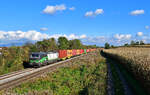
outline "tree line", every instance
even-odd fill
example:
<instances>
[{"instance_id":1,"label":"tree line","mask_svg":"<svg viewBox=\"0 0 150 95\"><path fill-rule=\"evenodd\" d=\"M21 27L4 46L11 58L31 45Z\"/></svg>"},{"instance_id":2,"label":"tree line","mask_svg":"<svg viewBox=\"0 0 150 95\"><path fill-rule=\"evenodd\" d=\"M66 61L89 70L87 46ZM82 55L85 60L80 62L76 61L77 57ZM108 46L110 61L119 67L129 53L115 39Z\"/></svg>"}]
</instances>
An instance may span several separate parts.
<instances>
[{"instance_id":1,"label":"tree line","mask_svg":"<svg viewBox=\"0 0 150 95\"><path fill-rule=\"evenodd\" d=\"M93 48L97 48L97 46L95 45L83 45L83 43L78 39L69 40L65 37L59 37L57 42L56 39L52 38L48 39L44 39L43 41L39 41L34 44L30 43L29 42L24 45L25 47L29 47L30 48L30 52L35 52L44 51L42 52L53 51L67 49L78 49Z\"/></svg>"},{"instance_id":2,"label":"tree line","mask_svg":"<svg viewBox=\"0 0 150 95\"><path fill-rule=\"evenodd\" d=\"M140 41L133 41L133 40L129 43L125 43L123 46L127 47L132 46L145 45L145 44L142 40ZM104 46L105 49L116 48L121 46L118 46L110 45L107 41Z\"/></svg>"},{"instance_id":3,"label":"tree line","mask_svg":"<svg viewBox=\"0 0 150 95\"><path fill-rule=\"evenodd\" d=\"M141 45L145 45L145 44L142 40L140 41L134 41L132 40L129 45L128 43L124 44L124 46L130 46Z\"/></svg>"}]
</instances>

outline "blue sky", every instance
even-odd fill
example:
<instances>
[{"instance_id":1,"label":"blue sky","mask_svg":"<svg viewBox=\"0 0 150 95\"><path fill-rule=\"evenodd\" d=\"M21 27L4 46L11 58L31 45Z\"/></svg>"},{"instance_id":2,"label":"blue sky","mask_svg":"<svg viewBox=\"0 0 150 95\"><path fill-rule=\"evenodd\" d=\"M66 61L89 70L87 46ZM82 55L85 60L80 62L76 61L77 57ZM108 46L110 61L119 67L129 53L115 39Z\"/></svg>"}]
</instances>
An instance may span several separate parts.
<instances>
[{"instance_id":1,"label":"blue sky","mask_svg":"<svg viewBox=\"0 0 150 95\"><path fill-rule=\"evenodd\" d=\"M123 44L131 41L132 40L142 40L149 43L149 36L150 28L149 30L150 22L150 5L149 7L150 1L148 0L1 0L0 7L0 46L6 46L9 44L21 44L29 41L33 42L47 38L54 37L57 39L60 36L64 36L70 39L80 38L82 42L86 44L92 44L103 45L106 41L112 44L117 45Z\"/></svg>"}]
</instances>

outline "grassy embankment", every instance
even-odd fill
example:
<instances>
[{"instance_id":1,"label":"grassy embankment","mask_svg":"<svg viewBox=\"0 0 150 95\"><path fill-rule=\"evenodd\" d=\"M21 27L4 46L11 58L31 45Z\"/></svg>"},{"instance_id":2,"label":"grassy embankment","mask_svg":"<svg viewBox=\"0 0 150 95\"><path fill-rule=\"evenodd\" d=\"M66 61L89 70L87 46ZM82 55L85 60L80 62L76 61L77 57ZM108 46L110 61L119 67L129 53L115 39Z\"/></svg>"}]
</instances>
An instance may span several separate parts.
<instances>
[{"instance_id":1,"label":"grassy embankment","mask_svg":"<svg viewBox=\"0 0 150 95\"><path fill-rule=\"evenodd\" d=\"M67 63L69 64L73 64L69 66L61 68L54 72L50 73L49 73L45 76L41 76L41 77L28 82L26 82L11 90L10 92L12 93L23 94L23 93L30 94L43 95L43 94L62 95L105 95L106 93L106 81L107 71L107 67L105 63L105 59L100 56L99 52L95 52L97 53L91 53L79 59L72 63Z\"/></svg>"}]
</instances>

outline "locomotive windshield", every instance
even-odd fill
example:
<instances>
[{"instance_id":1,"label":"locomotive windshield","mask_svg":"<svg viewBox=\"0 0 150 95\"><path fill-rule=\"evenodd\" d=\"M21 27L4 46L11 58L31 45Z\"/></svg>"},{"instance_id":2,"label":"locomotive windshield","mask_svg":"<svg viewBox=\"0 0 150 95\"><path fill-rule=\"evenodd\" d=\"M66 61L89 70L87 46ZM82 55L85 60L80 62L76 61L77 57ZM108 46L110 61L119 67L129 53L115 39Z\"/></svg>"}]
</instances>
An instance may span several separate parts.
<instances>
[{"instance_id":1,"label":"locomotive windshield","mask_svg":"<svg viewBox=\"0 0 150 95\"><path fill-rule=\"evenodd\" d=\"M39 54L33 54L30 56L35 57L39 57Z\"/></svg>"},{"instance_id":2,"label":"locomotive windshield","mask_svg":"<svg viewBox=\"0 0 150 95\"><path fill-rule=\"evenodd\" d=\"M33 60L40 59L46 56L47 56L47 54L42 52L38 52L34 53L31 53L30 55L30 59Z\"/></svg>"},{"instance_id":3,"label":"locomotive windshield","mask_svg":"<svg viewBox=\"0 0 150 95\"><path fill-rule=\"evenodd\" d=\"M31 61L32 60L35 60L40 58L40 54L36 53L32 53L30 56Z\"/></svg>"}]
</instances>

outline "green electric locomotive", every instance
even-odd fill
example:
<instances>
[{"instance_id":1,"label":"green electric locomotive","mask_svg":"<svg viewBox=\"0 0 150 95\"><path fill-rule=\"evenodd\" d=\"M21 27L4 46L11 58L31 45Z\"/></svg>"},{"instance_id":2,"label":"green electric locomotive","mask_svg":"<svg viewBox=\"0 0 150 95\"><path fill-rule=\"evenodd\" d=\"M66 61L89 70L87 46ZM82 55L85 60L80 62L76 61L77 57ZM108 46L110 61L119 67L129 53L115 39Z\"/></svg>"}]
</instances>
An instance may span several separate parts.
<instances>
[{"instance_id":1,"label":"green electric locomotive","mask_svg":"<svg viewBox=\"0 0 150 95\"><path fill-rule=\"evenodd\" d=\"M29 65L34 67L38 67L52 63L57 61L58 59L58 52L32 52L30 55L29 61Z\"/></svg>"}]
</instances>

